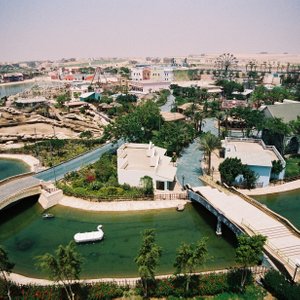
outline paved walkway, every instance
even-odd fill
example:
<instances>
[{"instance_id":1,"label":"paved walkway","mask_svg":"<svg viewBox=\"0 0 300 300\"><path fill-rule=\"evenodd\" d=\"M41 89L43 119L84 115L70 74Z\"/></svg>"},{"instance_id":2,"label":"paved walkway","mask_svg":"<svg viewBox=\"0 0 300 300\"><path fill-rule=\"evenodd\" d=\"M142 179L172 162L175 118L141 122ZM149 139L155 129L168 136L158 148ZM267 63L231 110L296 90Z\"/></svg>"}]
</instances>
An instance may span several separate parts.
<instances>
[{"instance_id":1,"label":"paved walkway","mask_svg":"<svg viewBox=\"0 0 300 300\"><path fill-rule=\"evenodd\" d=\"M297 263L300 263L300 239L298 234L297 234L288 227L271 215L270 215L236 195L232 194L226 194L216 189L209 186L201 187L193 188L193 190L201 193L213 206L219 210L229 219L238 225L251 235L256 234L260 234L267 237L267 247L271 249L274 255L280 258L280 261L284 263L292 277Z\"/></svg>"},{"instance_id":2,"label":"paved walkway","mask_svg":"<svg viewBox=\"0 0 300 300\"><path fill-rule=\"evenodd\" d=\"M6 199L12 195L18 192L28 188L36 186L40 184L40 180L37 179L31 176L23 178L18 178L2 185L0 189L0 202Z\"/></svg>"},{"instance_id":3,"label":"paved walkway","mask_svg":"<svg viewBox=\"0 0 300 300\"><path fill-rule=\"evenodd\" d=\"M176 175L178 180L181 184L188 184L191 186L199 186L203 185L202 181L198 178L202 175L201 163L203 159L203 152L199 148L199 139L195 139L190 145L183 150L180 157L177 162L177 171ZM210 132L216 135L218 134L217 129L215 126L215 119L211 118L204 119L203 130L205 132ZM184 180L182 179L184 175Z\"/></svg>"},{"instance_id":4,"label":"paved walkway","mask_svg":"<svg viewBox=\"0 0 300 300\"><path fill-rule=\"evenodd\" d=\"M143 201L132 201L100 202L96 202L88 201L74 197L64 196L59 202L60 205L71 207L77 209L87 210L92 211L133 211L144 210L157 209L176 208L180 204L186 205L187 201L185 200L159 200L151 201L153 200Z\"/></svg>"},{"instance_id":5,"label":"paved walkway","mask_svg":"<svg viewBox=\"0 0 300 300\"><path fill-rule=\"evenodd\" d=\"M108 143L96 149L78 156L70 160L41 172L34 175L34 177L45 181L53 181L62 179L66 173L78 170L83 167L93 163L97 161L104 153L117 149L122 142L121 141L115 144Z\"/></svg>"},{"instance_id":6,"label":"paved walkway","mask_svg":"<svg viewBox=\"0 0 300 300\"><path fill-rule=\"evenodd\" d=\"M262 188L258 188L251 190L243 190L245 189L239 190L239 191L247 195L261 195L272 194L290 191L293 190L300 189L300 179L294 181L282 184L272 185Z\"/></svg>"}]
</instances>

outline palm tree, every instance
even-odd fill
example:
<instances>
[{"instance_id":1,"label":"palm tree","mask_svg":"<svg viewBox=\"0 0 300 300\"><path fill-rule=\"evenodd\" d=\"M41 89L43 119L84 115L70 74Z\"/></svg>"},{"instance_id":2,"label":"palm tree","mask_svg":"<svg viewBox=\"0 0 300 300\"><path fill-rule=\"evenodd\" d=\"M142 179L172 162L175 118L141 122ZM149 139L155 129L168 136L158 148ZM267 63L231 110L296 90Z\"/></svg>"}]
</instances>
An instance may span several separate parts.
<instances>
[{"instance_id":1,"label":"palm tree","mask_svg":"<svg viewBox=\"0 0 300 300\"><path fill-rule=\"evenodd\" d=\"M14 263L10 262L8 258L8 256L5 250L0 247L0 274L4 281L4 284L7 290L7 296L9 300L13 299L11 297L10 290L11 284L7 276L12 270L14 267Z\"/></svg>"},{"instance_id":2,"label":"palm tree","mask_svg":"<svg viewBox=\"0 0 300 300\"><path fill-rule=\"evenodd\" d=\"M206 132L200 139L200 149L203 150L208 157L208 168L207 172L209 176L210 175L211 167L211 154L214 150L219 148L221 147L221 143L219 138L214 135L210 132Z\"/></svg>"},{"instance_id":3,"label":"palm tree","mask_svg":"<svg viewBox=\"0 0 300 300\"><path fill-rule=\"evenodd\" d=\"M221 123L223 120L225 116L225 115L223 111L220 111L216 112L215 116L218 122L218 136L220 139L221 127Z\"/></svg>"},{"instance_id":4,"label":"palm tree","mask_svg":"<svg viewBox=\"0 0 300 300\"><path fill-rule=\"evenodd\" d=\"M48 253L37 257L37 265L39 268L48 272L51 279L56 281L62 283L64 289L66 293L69 300L75 300L75 295L72 289L72 281L78 279L81 269L81 257L76 251L74 242L71 241L66 247L60 245L55 252L55 255Z\"/></svg>"},{"instance_id":5,"label":"palm tree","mask_svg":"<svg viewBox=\"0 0 300 300\"><path fill-rule=\"evenodd\" d=\"M158 264L159 258L161 255L161 249L155 242L155 233L154 229L146 229L142 235L143 241L137 257L136 256L135 261L138 267L138 271L140 275L144 290L144 296L147 297L148 295L148 284L149 280L155 280L155 271Z\"/></svg>"},{"instance_id":6,"label":"palm tree","mask_svg":"<svg viewBox=\"0 0 300 300\"><path fill-rule=\"evenodd\" d=\"M196 272L196 268L202 266L206 260L208 255L207 244L207 238L203 238L195 244L190 244L182 243L177 250L177 254L176 259L174 266L176 269L176 274L183 273L186 277L186 294L189 290L189 285L192 273Z\"/></svg>"}]
</instances>

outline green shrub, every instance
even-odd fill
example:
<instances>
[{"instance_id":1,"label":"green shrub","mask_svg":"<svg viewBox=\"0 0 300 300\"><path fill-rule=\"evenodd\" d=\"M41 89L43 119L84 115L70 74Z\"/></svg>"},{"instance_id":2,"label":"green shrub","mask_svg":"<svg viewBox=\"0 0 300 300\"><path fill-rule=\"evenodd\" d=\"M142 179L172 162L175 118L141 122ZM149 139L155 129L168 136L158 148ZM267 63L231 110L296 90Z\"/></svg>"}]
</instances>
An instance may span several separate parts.
<instances>
[{"instance_id":1,"label":"green shrub","mask_svg":"<svg viewBox=\"0 0 300 300\"><path fill-rule=\"evenodd\" d=\"M274 296L280 300L295 300L299 299L300 291L300 285L298 284L292 284L286 280L286 279L282 274L277 271L273 270L271 270L266 274L264 278L263 283L267 290L269 290Z\"/></svg>"},{"instance_id":2,"label":"green shrub","mask_svg":"<svg viewBox=\"0 0 300 300\"><path fill-rule=\"evenodd\" d=\"M128 287L124 288L125 287L121 287L114 283L97 283L90 286L89 287L89 294L87 298L89 300L98 300L103 299L107 300L112 299L118 297L122 297L125 290L128 290Z\"/></svg>"},{"instance_id":3,"label":"green shrub","mask_svg":"<svg viewBox=\"0 0 300 300\"><path fill-rule=\"evenodd\" d=\"M232 293L239 292L240 282L241 270L234 270L229 273L214 273L199 275L195 275L191 277L190 287L187 294L185 289L186 281L185 276L175 276L170 278L160 279L150 283L151 287L149 296L154 297L170 297L168 296L179 297L210 296L219 294L224 293ZM246 285L249 286L253 283L252 273L248 271L247 276ZM143 295L143 291L142 287L138 283L136 291L138 295Z\"/></svg>"}]
</instances>

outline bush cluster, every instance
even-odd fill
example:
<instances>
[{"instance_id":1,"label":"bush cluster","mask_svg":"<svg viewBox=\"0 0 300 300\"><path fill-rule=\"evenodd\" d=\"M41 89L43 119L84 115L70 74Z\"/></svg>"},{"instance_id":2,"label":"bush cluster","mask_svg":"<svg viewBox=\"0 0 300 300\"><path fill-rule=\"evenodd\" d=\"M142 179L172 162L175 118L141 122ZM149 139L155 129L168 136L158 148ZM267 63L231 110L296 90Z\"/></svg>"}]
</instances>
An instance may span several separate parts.
<instances>
[{"instance_id":1,"label":"bush cluster","mask_svg":"<svg viewBox=\"0 0 300 300\"><path fill-rule=\"evenodd\" d=\"M213 273L202 275L195 275L191 277L190 287L187 293L185 289L186 283L186 278L183 276L176 276L164 279L158 279L154 281L149 282L150 287L149 289L151 297L167 297L171 296L178 297L187 296L185 297L201 296L205 296L214 295L226 292L240 292L240 286L241 270L233 270L232 272L219 274ZM136 290L138 295L143 295L143 289L142 284L140 281L137 286ZM253 283L253 278L250 270L247 275L246 285Z\"/></svg>"},{"instance_id":2,"label":"bush cluster","mask_svg":"<svg viewBox=\"0 0 300 300\"><path fill-rule=\"evenodd\" d=\"M271 270L266 274L264 278L263 283L267 290L269 290L274 296L280 300L295 300L299 299L300 291L300 285L298 284L291 284L282 274L277 271L273 270Z\"/></svg>"},{"instance_id":3,"label":"bush cluster","mask_svg":"<svg viewBox=\"0 0 300 300\"><path fill-rule=\"evenodd\" d=\"M119 286L115 283L95 283L93 284L82 285L80 284L74 284L72 288L75 293L77 300L100 300L104 299L106 300L113 299L118 297L122 297L124 292L129 290L128 286L123 287ZM13 284L11 287L11 295L12 299L17 300L22 300L26 299L31 300L54 300L58 299L63 300L68 300L64 290L63 286L48 286L26 285L19 285ZM0 279L0 299L7 299L7 292L5 288L4 284Z\"/></svg>"},{"instance_id":4,"label":"bush cluster","mask_svg":"<svg viewBox=\"0 0 300 300\"><path fill-rule=\"evenodd\" d=\"M122 185L118 184L117 175L117 159L115 154L109 153L105 153L97 162L84 168L79 171L73 172L66 174L64 180L58 183L58 187L63 190L64 194L85 199L111 200L116 199L133 199L151 196L153 193L153 187L150 194L146 184L144 188L131 187L126 184Z\"/></svg>"}]
</instances>

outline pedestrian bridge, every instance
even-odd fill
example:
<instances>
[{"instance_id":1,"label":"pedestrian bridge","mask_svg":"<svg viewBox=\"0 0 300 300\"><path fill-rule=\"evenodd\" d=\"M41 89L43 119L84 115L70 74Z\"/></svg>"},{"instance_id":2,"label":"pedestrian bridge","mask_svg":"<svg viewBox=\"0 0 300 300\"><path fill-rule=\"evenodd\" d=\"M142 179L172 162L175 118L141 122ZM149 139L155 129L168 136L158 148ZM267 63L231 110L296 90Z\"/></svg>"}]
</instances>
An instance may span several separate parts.
<instances>
[{"instance_id":1,"label":"pedestrian bridge","mask_svg":"<svg viewBox=\"0 0 300 300\"><path fill-rule=\"evenodd\" d=\"M123 142L122 140L118 140L115 144L111 142L89 151L60 164L35 174L33 173L23 174L11 177L0 181L0 210L17 201L30 196L41 195L39 202L45 208L58 202L58 198L63 194L53 187L52 182L63 178L66 173L78 170L87 165L96 162L104 153L116 150Z\"/></svg>"},{"instance_id":2,"label":"pedestrian bridge","mask_svg":"<svg viewBox=\"0 0 300 300\"><path fill-rule=\"evenodd\" d=\"M215 184L215 188L208 186L195 187L188 189L188 196L190 200L197 202L204 206L216 216L218 221L216 233L221 235L221 223L225 224L237 234L244 232L251 236L260 234L266 237L267 239L264 249L267 254L278 267L279 269L284 270L289 274L291 278L300 281L300 232L287 220L262 205L253 199L242 194L234 193L219 187Z\"/></svg>"},{"instance_id":3,"label":"pedestrian bridge","mask_svg":"<svg viewBox=\"0 0 300 300\"><path fill-rule=\"evenodd\" d=\"M27 174L24 174L13 177L8 178L0 182L0 210L22 199L32 196L39 195L39 202L45 209L53 205L57 204L62 196L62 191L54 187L54 185L50 182L46 183L33 177L31 173Z\"/></svg>"}]
</instances>

